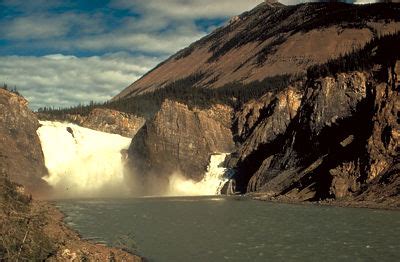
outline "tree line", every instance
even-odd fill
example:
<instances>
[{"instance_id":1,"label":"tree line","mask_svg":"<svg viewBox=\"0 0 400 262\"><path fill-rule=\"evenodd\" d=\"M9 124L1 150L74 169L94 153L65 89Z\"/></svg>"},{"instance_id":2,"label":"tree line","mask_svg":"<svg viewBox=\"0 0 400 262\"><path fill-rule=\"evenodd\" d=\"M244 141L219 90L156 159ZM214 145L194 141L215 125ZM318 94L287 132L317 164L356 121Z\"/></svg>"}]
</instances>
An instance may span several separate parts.
<instances>
[{"instance_id":1,"label":"tree line","mask_svg":"<svg viewBox=\"0 0 400 262\"><path fill-rule=\"evenodd\" d=\"M52 115L57 118L61 118L68 114L77 114L85 116L89 114L94 108L108 108L149 118L153 116L160 108L163 101L168 99L184 103L190 107L204 108L208 108L217 103L224 104L234 107L238 107L252 99L260 97L267 92L278 92L286 87L293 81L294 77L290 75L283 75L266 78L265 80L248 83L235 82L227 84L219 88L208 88L195 85L202 77L197 74L173 82L164 87L151 92L114 101L109 101L102 103L93 103L66 108L40 108L38 112Z\"/></svg>"},{"instance_id":2,"label":"tree line","mask_svg":"<svg viewBox=\"0 0 400 262\"><path fill-rule=\"evenodd\" d=\"M303 78L304 75L295 76L291 75L282 75L269 77L261 81L255 81L250 83L234 82L225 85L219 88L212 88L202 87L199 83L200 80L205 78L205 74L196 74L173 82L165 86L154 91L114 101L109 101L102 103L96 103L92 102L86 105L80 105L67 108L40 108L39 112L48 114L58 119L63 119L68 114L76 114L84 116L88 115L94 108L107 108L133 114L147 118L150 118L159 110L162 103L165 99L173 100L187 104L190 107L207 108L217 103L224 104L238 108L251 99L256 99L268 92L278 92L286 87L292 82ZM364 47L330 60L323 64L311 66L307 71L307 80L315 79L320 77L331 76L341 72L369 70L375 65L382 65L382 68L392 65L395 61L400 59L400 33L395 33L375 38L368 42Z\"/></svg>"},{"instance_id":3,"label":"tree line","mask_svg":"<svg viewBox=\"0 0 400 262\"><path fill-rule=\"evenodd\" d=\"M15 86L11 88L5 83L4 82L3 86L0 87L3 89L9 91L18 95L21 96L21 95L18 91L16 86Z\"/></svg>"}]
</instances>

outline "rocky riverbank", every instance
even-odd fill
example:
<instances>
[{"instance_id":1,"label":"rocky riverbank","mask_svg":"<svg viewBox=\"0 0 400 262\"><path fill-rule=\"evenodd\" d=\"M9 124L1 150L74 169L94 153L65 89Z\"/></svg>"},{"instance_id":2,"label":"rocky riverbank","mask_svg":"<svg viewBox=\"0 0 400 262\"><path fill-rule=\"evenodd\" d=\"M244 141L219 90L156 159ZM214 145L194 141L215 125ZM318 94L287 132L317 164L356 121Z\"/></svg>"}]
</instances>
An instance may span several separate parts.
<instances>
[{"instance_id":1,"label":"rocky riverbank","mask_svg":"<svg viewBox=\"0 0 400 262\"><path fill-rule=\"evenodd\" d=\"M44 231L51 240L55 246L55 253L46 261L59 261L63 260L72 261L129 261L140 262L145 260L143 258L117 248L108 247L102 244L97 244L87 241L81 239L78 233L67 227L63 221L64 215L56 208L52 205L46 202L35 201L33 206L37 209L47 214L47 223L44 229Z\"/></svg>"},{"instance_id":2,"label":"rocky riverbank","mask_svg":"<svg viewBox=\"0 0 400 262\"><path fill-rule=\"evenodd\" d=\"M280 203L302 205L311 205L330 206L335 207L358 208L380 209L389 210L400 210L400 197L387 198L364 200L357 200L349 198L345 199L336 200L330 199L331 200L311 201L301 201L280 196L281 197L272 197L261 193L256 194L248 194L247 196L255 200L276 203Z\"/></svg>"},{"instance_id":3,"label":"rocky riverbank","mask_svg":"<svg viewBox=\"0 0 400 262\"><path fill-rule=\"evenodd\" d=\"M0 173L0 261L106 261L133 261L138 262L143 260L142 258L117 248L113 248L89 242L81 239L77 233L67 227L63 221L64 215L56 208L47 202L32 200L31 196L24 194L21 190L21 186L11 182L5 174Z\"/></svg>"}]
</instances>

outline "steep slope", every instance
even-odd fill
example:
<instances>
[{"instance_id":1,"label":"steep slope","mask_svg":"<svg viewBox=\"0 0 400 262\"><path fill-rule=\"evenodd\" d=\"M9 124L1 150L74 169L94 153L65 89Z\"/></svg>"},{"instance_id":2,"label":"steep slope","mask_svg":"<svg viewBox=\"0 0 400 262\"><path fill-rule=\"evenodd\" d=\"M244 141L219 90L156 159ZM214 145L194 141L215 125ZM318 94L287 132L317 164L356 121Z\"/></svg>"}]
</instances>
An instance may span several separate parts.
<instances>
[{"instance_id":1,"label":"steep slope","mask_svg":"<svg viewBox=\"0 0 400 262\"><path fill-rule=\"evenodd\" d=\"M287 6L277 3L272 4L265 2L252 10L236 17L232 18L229 24L217 30L174 55L117 95L114 101L159 89L175 81L193 76L198 76L193 85L204 87L220 87L233 82L249 83L258 80L262 80L269 76L302 73L311 65L321 63L362 46L374 37L394 32L400 29L400 4L351 5L342 3L312 3L293 6Z\"/></svg>"}]
</instances>

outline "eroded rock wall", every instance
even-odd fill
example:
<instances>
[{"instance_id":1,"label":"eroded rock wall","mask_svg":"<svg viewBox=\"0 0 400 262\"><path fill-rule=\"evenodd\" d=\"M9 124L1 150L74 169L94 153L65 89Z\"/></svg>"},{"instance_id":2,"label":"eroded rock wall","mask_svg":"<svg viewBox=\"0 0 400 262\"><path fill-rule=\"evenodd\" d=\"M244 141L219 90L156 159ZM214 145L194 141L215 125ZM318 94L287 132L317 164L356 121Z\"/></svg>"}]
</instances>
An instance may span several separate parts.
<instances>
[{"instance_id":1,"label":"eroded rock wall","mask_svg":"<svg viewBox=\"0 0 400 262\"><path fill-rule=\"evenodd\" d=\"M40 125L35 115L27 107L27 100L18 95L0 88L0 171L7 174L11 180L24 186L27 192L38 196L42 196L46 194L49 188L46 182L41 178L47 175L47 170L44 163L44 158L39 138L38 137L36 131Z\"/></svg>"},{"instance_id":2,"label":"eroded rock wall","mask_svg":"<svg viewBox=\"0 0 400 262\"><path fill-rule=\"evenodd\" d=\"M241 192L260 192L269 197L282 197L299 200L316 200L330 198L338 199L358 196L375 183L377 188L380 180L390 181L392 196L398 187L399 182L392 177L398 176L399 148L399 79L399 61L396 66L390 67L385 81L374 76L374 72L363 72L341 73L335 76L309 80L294 87L290 87L277 95L267 94L257 101L252 101L245 105L240 112L236 114L236 132L241 144L239 148L232 156L229 162L230 166L236 169L236 177L238 188Z\"/></svg>"},{"instance_id":3,"label":"eroded rock wall","mask_svg":"<svg viewBox=\"0 0 400 262\"><path fill-rule=\"evenodd\" d=\"M98 108L93 110L86 119L82 122L82 126L88 128L104 132L122 135L123 136L133 138L141 127L146 123L144 118L110 109L102 109Z\"/></svg>"},{"instance_id":4,"label":"eroded rock wall","mask_svg":"<svg viewBox=\"0 0 400 262\"><path fill-rule=\"evenodd\" d=\"M167 177L174 172L178 172L188 178L198 181L202 179L208 165L211 153L224 153L234 151L234 144L231 131L229 127L232 110L227 106L217 105L208 110L190 109L185 105L174 101L166 100L162 105L160 111L155 115L154 119L147 121L143 127L134 138L129 149L129 156L131 164L135 169L137 173L145 175L151 173L155 174L160 177Z\"/></svg>"}]
</instances>

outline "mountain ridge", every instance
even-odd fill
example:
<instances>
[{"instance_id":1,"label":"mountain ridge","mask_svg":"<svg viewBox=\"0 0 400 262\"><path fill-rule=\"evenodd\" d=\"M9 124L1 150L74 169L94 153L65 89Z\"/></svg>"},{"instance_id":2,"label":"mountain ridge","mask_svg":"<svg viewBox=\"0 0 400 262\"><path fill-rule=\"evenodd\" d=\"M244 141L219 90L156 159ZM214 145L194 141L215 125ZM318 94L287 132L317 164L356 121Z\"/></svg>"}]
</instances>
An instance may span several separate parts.
<instances>
[{"instance_id":1,"label":"mountain ridge","mask_svg":"<svg viewBox=\"0 0 400 262\"><path fill-rule=\"evenodd\" d=\"M232 82L248 83L254 81L261 81L266 77L281 74L295 74L304 73L309 66L323 63L342 54L350 52L356 48L360 48L374 37L394 32L400 30L400 4L374 4L362 6L339 3L310 3L291 6L285 6L278 3L270 4L264 2L251 10L233 18L231 22L176 53L143 76L112 99L114 101L153 91L164 87L173 82L195 74L203 74L203 77L196 82L194 86L217 88Z\"/></svg>"}]
</instances>

